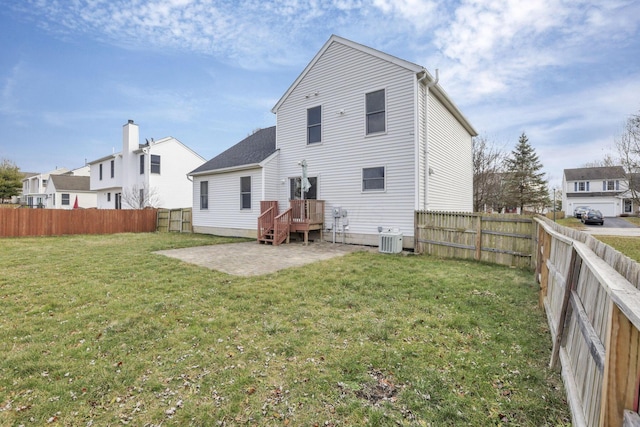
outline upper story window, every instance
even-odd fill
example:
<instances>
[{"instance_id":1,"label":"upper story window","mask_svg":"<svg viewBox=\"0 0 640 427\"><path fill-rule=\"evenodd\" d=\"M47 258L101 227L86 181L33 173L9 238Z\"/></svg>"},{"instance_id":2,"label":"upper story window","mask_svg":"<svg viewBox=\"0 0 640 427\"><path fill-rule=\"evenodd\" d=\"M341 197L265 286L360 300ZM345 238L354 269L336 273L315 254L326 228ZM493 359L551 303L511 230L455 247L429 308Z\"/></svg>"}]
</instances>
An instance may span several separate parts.
<instances>
[{"instance_id":1,"label":"upper story window","mask_svg":"<svg viewBox=\"0 0 640 427\"><path fill-rule=\"evenodd\" d=\"M115 162L116 161L112 160L110 162L110 177L113 178L114 178L115 174Z\"/></svg>"},{"instance_id":2,"label":"upper story window","mask_svg":"<svg viewBox=\"0 0 640 427\"><path fill-rule=\"evenodd\" d=\"M321 142L321 121L322 111L321 106L311 108L307 109L307 144L312 144Z\"/></svg>"},{"instance_id":3,"label":"upper story window","mask_svg":"<svg viewBox=\"0 0 640 427\"><path fill-rule=\"evenodd\" d=\"M617 180L606 180L608 181L603 181L603 191L612 191L619 190L619 181Z\"/></svg>"},{"instance_id":4,"label":"upper story window","mask_svg":"<svg viewBox=\"0 0 640 427\"><path fill-rule=\"evenodd\" d=\"M144 169L145 163L144 158L145 158L144 154L142 154L140 155L139 166L139 172L140 174L144 174L145 170Z\"/></svg>"},{"instance_id":5,"label":"upper story window","mask_svg":"<svg viewBox=\"0 0 640 427\"><path fill-rule=\"evenodd\" d=\"M366 102L366 134L380 133L386 131L386 113L385 90L383 89L365 94Z\"/></svg>"},{"instance_id":6,"label":"upper story window","mask_svg":"<svg viewBox=\"0 0 640 427\"><path fill-rule=\"evenodd\" d=\"M362 191L385 191L385 167L374 167L372 168L363 168L362 173Z\"/></svg>"},{"instance_id":7,"label":"upper story window","mask_svg":"<svg viewBox=\"0 0 640 427\"><path fill-rule=\"evenodd\" d=\"M99 166L99 180L102 180L103 178L103 166L102 162Z\"/></svg>"},{"instance_id":8,"label":"upper story window","mask_svg":"<svg viewBox=\"0 0 640 427\"><path fill-rule=\"evenodd\" d=\"M150 171L151 173L160 174L161 159L159 155L151 155L150 167Z\"/></svg>"},{"instance_id":9,"label":"upper story window","mask_svg":"<svg viewBox=\"0 0 640 427\"><path fill-rule=\"evenodd\" d=\"M208 181L201 181L200 184L200 208L201 210L208 209Z\"/></svg>"},{"instance_id":10,"label":"upper story window","mask_svg":"<svg viewBox=\"0 0 640 427\"><path fill-rule=\"evenodd\" d=\"M589 181L580 181L578 182L574 182L574 192L579 192L590 191Z\"/></svg>"},{"instance_id":11,"label":"upper story window","mask_svg":"<svg viewBox=\"0 0 640 427\"><path fill-rule=\"evenodd\" d=\"M241 202L241 209L251 209L251 177L249 176L240 178Z\"/></svg>"}]
</instances>

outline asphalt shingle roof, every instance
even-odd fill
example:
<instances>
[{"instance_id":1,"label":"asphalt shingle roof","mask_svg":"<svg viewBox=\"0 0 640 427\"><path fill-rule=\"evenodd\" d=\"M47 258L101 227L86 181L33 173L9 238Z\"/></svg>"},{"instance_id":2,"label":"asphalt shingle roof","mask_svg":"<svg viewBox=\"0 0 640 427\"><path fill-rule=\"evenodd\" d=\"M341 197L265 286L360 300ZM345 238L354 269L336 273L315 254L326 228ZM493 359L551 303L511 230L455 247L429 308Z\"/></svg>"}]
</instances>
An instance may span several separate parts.
<instances>
[{"instance_id":1,"label":"asphalt shingle roof","mask_svg":"<svg viewBox=\"0 0 640 427\"><path fill-rule=\"evenodd\" d=\"M587 168L567 169L563 170L567 181L595 180L604 179L626 179L626 174L624 168L621 166L611 166L607 167L593 167Z\"/></svg>"},{"instance_id":2,"label":"asphalt shingle roof","mask_svg":"<svg viewBox=\"0 0 640 427\"><path fill-rule=\"evenodd\" d=\"M50 175L50 179L54 184L57 191L90 191L90 177L86 176L53 175Z\"/></svg>"},{"instance_id":3,"label":"asphalt shingle roof","mask_svg":"<svg viewBox=\"0 0 640 427\"><path fill-rule=\"evenodd\" d=\"M189 174L195 174L205 172L231 168L260 163L276 151L276 129L274 125L273 127L258 130L254 133L194 170Z\"/></svg>"}]
</instances>

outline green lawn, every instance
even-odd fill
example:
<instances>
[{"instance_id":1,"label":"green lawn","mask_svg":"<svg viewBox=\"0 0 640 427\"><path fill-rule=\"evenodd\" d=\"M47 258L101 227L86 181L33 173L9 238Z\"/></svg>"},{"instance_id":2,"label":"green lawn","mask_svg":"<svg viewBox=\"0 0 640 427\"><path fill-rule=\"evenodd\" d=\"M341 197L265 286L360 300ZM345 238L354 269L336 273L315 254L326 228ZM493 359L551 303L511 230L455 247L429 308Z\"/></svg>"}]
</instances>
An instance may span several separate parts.
<instances>
[{"instance_id":1,"label":"green lawn","mask_svg":"<svg viewBox=\"0 0 640 427\"><path fill-rule=\"evenodd\" d=\"M57 425L216 426L220 425L331 426L519 425L523 426L568 425L570 418L559 372L549 371L550 339L544 314L537 306L537 289L532 272L472 262L442 260L424 256L399 256L364 252L254 278L230 276L151 253L155 250L225 242L213 236L174 234L122 234L110 236L4 239L0 243L0 425Z\"/></svg>"}]
</instances>

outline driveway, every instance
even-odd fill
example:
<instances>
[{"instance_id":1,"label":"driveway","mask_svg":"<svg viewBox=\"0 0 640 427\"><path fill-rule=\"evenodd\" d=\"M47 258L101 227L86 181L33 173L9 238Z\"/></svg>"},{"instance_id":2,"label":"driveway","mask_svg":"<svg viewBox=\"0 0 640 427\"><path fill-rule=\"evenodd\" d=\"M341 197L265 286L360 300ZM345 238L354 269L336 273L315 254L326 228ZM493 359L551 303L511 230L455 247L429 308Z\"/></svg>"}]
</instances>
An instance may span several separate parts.
<instances>
[{"instance_id":1,"label":"driveway","mask_svg":"<svg viewBox=\"0 0 640 427\"><path fill-rule=\"evenodd\" d=\"M378 251L375 247L335 244L324 242L313 242L306 246L298 242L276 246L260 244L253 242L249 242L215 245L157 251L156 253L229 274L241 276L252 276L272 273L286 268L295 267L360 251Z\"/></svg>"},{"instance_id":2,"label":"driveway","mask_svg":"<svg viewBox=\"0 0 640 427\"><path fill-rule=\"evenodd\" d=\"M581 231L595 235L607 235L633 237L640 237L640 228L622 218L616 217L605 217L603 226L589 224L583 226L587 228Z\"/></svg>"}]
</instances>

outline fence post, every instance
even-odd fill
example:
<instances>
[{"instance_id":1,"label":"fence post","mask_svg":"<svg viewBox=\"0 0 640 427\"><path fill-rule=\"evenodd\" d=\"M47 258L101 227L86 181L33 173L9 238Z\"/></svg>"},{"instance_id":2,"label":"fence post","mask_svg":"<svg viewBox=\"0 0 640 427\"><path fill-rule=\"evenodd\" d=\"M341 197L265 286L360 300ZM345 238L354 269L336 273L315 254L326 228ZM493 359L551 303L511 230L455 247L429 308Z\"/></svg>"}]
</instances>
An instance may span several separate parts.
<instances>
[{"instance_id":1,"label":"fence post","mask_svg":"<svg viewBox=\"0 0 640 427\"><path fill-rule=\"evenodd\" d=\"M602 387L600 426L621 426L625 409L634 408L634 401L638 395L638 384L640 373L640 332L617 305L611 302L606 348L606 356Z\"/></svg>"},{"instance_id":2,"label":"fence post","mask_svg":"<svg viewBox=\"0 0 640 427\"><path fill-rule=\"evenodd\" d=\"M475 244L476 248L475 257L476 260L480 261L482 256L482 215L480 212L478 215L477 213L476 233L476 237Z\"/></svg>"}]
</instances>

